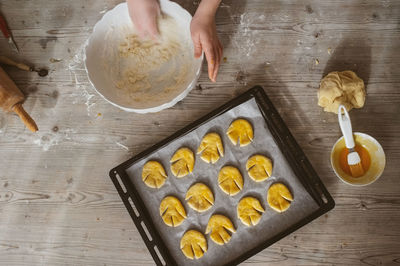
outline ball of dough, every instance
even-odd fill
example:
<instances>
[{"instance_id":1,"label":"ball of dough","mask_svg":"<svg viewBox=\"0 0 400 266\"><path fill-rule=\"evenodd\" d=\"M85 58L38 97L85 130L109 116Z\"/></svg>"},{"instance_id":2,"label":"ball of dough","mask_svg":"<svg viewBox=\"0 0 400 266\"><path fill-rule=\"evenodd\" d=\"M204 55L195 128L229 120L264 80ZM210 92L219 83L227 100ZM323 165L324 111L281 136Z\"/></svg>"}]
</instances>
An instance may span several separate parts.
<instances>
[{"instance_id":1,"label":"ball of dough","mask_svg":"<svg viewBox=\"0 0 400 266\"><path fill-rule=\"evenodd\" d=\"M212 192L209 188L209 187L202 183L197 183L190 187L186 194L185 200L187 200L189 206L193 209L199 212L203 212L206 211L212 207L214 203L214 197Z\"/></svg>"},{"instance_id":2,"label":"ball of dough","mask_svg":"<svg viewBox=\"0 0 400 266\"><path fill-rule=\"evenodd\" d=\"M196 258L197 259L201 258L207 250L207 242L203 234L195 230L188 230L182 237L180 243L180 247L183 253L187 258L192 259Z\"/></svg>"},{"instance_id":3,"label":"ball of dough","mask_svg":"<svg viewBox=\"0 0 400 266\"><path fill-rule=\"evenodd\" d=\"M283 212L287 210L290 206L291 202L293 201L293 197L289 190L284 184L280 183L276 183L272 185L271 185L268 191L267 197L267 201L271 208L278 212Z\"/></svg>"},{"instance_id":4,"label":"ball of dough","mask_svg":"<svg viewBox=\"0 0 400 266\"><path fill-rule=\"evenodd\" d=\"M236 231L230 219L222 215L216 214L210 218L210 219L207 225L205 234L211 233L210 237L215 243L219 245L223 245L229 242L231 238L231 234L236 232ZM230 233L227 232L229 231Z\"/></svg>"},{"instance_id":5,"label":"ball of dough","mask_svg":"<svg viewBox=\"0 0 400 266\"><path fill-rule=\"evenodd\" d=\"M324 77L321 81L320 86L318 93L318 105L324 108L324 111L329 112L338 113L338 108L340 104L344 105L349 112L353 108L360 108L364 106L365 98L366 94L363 80L356 75L353 71L345 71L339 72L335 71L330 73Z\"/></svg>"},{"instance_id":6,"label":"ball of dough","mask_svg":"<svg viewBox=\"0 0 400 266\"><path fill-rule=\"evenodd\" d=\"M164 184L167 177L167 175L164 168L163 167L159 162L155 161L149 161L143 166L142 173L142 179L144 183L148 186L152 188L160 188Z\"/></svg>"},{"instance_id":7,"label":"ball of dough","mask_svg":"<svg viewBox=\"0 0 400 266\"><path fill-rule=\"evenodd\" d=\"M176 227L180 225L187 218L185 209L184 208L181 202L176 197L170 196L166 196L161 202L159 211L160 215L167 226Z\"/></svg>"},{"instance_id":8,"label":"ball of dough","mask_svg":"<svg viewBox=\"0 0 400 266\"><path fill-rule=\"evenodd\" d=\"M243 197L239 202L237 208L237 215L241 222L247 226L252 226L256 225L260 221L262 213L264 212L264 210L259 201L259 200L253 197Z\"/></svg>"}]
</instances>

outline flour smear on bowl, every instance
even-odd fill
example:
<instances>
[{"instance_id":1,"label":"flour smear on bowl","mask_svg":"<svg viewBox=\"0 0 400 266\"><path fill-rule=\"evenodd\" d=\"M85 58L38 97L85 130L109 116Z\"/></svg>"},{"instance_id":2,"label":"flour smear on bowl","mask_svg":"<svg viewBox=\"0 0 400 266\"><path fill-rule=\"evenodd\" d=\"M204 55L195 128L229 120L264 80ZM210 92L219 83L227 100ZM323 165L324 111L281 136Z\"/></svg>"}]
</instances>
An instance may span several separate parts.
<instances>
[{"instance_id":1,"label":"flour smear on bowl","mask_svg":"<svg viewBox=\"0 0 400 266\"><path fill-rule=\"evenodd\" d=\"M170 100L175 96L181 92L182 88L186 87L193 75L190 71L193 60L193 49L185 36L174 18L164 14L159 20L158 27L159 25L160 36L158 41L140 39L136 32L134 26L128 24L117 30L112 28L106 33L105 42L114 45L105 45L101 62L105 72L112 80L118 98L135 103L135 108L145 108L159 105Z\"/></svg>"}]
</instances>

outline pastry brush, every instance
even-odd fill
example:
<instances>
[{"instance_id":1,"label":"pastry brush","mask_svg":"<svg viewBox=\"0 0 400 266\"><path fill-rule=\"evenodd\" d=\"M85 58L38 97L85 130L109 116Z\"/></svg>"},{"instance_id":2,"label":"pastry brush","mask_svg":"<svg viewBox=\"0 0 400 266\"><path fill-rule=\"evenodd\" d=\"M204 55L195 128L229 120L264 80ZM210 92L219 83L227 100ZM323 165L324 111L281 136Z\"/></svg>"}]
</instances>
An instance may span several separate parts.
<instances>
[{"instance_id":1,"label":"pastry brush","mask_svg":"<svg viewBox=\"0 0 400 266\"><path fill-rule=\"evenodd\" d=\"M349 152L347 156L347 160L350 170L352 177L359 177L363 175L364 171L363 167L361 163L361 159L359 155L355 149L355 144L352 131L352 127L350 118L348 113L346 109L343 105L340 105L338 109L338 117L339 123L342 133L344 137L346 147Z\"/></svg>"}]
</instances>

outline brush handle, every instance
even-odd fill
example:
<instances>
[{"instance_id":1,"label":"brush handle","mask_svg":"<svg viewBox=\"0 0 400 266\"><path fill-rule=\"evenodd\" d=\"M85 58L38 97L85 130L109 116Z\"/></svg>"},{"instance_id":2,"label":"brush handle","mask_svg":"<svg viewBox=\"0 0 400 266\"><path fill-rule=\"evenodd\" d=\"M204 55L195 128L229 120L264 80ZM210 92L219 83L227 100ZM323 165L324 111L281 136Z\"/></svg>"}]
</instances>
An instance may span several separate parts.
<instances>
[{"instance_id":1,"label":"brush handle","mask_svg":"<svg viewBox=\"0 0 400 266\"><path fill-rule=\"evenodd\" d=\"M345 140L346 147L349 149L353 149L355 146L354 140L353 138L351 122L349 115L346 109L343 105L340 105L338 109L338 118L340 127Z\"/></svg>"},{"instance_id":2,"label":"brush handle","mask_svg":"<svg viewBox=\"0 0 400 266\"><path fill-rule=\"evenodd\" d=\"M38 131L38 128L35 122L30 116L23 108L21 103L18 103L14 105L12 109L20 118L28 129L34 132Z\"/></svg>"}]
</instances>

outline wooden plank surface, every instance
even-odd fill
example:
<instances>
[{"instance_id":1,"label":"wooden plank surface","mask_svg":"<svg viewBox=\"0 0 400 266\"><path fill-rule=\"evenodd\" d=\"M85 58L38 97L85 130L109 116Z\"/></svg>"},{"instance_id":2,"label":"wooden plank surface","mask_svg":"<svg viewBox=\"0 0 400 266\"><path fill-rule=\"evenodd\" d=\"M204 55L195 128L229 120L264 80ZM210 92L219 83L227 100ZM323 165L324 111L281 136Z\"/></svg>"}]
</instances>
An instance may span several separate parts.
<instances>
[{"instance_id":1,"label":"wooden plank surface","mask_svg":"<svg viewBox=\"0 0 400 266\"><path fill-rule=\"evenodd\" d=\"M12 54L4 38L0 38L0 53L25 62L49 68L51 73L44 78L9 67L4 68L28 97L24 106L37 121L40 131L34 135L25 129L16 115L0 112L0 265L150 265L154 263L140 237L108 176L109 169L157 142L256 84L263 86L336 201L335 209L246 261L244 265L375 265L395 265L400 263L400 167L400 2L395 0L347 0L319 1L315 0L223 1L217 15L217 27L223 43L225 59L216 83L209 82L204 69L197 86L185 99L174 107L159 113L141 115L124 112L103 101L89 84L82 63L82 47L96 22L121 0L50 1L42 0L8 0L0 2L0 9L6 18L21 51L19 55ZM372 185L359 188L346 185L338 180L330 167L329 158L330 149L340 134L335 115L323 112L317 105L316 92L321 78L329 70L353 69L366 81L368 93L364 109L351 111L354 129L376 137L386 151L387 165L382 178ZM181 1L181 5L193 13L199 1Z\"/></svg>"}]
</instances>

